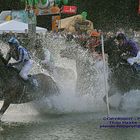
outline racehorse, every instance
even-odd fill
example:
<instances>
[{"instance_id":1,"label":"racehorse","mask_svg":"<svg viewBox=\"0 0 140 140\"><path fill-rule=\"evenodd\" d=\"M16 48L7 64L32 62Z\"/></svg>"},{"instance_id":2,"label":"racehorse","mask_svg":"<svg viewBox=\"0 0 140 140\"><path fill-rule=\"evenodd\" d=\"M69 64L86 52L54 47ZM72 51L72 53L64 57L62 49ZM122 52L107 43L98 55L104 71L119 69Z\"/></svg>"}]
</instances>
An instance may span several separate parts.
<instances>
[{"instance_id":1,"label":"racehorse","mask_svg":"<svg viewBox=\"0 0 140 140\"><path fill-rule=\"evenodd\" d=\"M27 82L27 83L21 79L16 68L10 67L6 65L5 66L6 62L2 55L0 53L0 100L4 100L3 105L0 111L0 115L2 118L2 116L9 106L11 104L17 104L29 102L34 100L38 100L42 98L42 97L46 97L60 94L60 91L57 85L53 79L51 77L41 73L34 75L33 74L33 79L36 79L38 87L34 87L30 82Z\"/></svg>"},{"instance_id":2,"label":"racehorse","mask_svg":"<svg viewBox=\"0 0 140 140\"><path fill-rule=\"evenodd\" d=\"M129 65L127 62L126 58L119 49L116 44L114 40L114 38L108 38L104 43L105 54L106 52L108 55L108 63L110 70L108 81L110 87L109 90L109 97L115 94L116 93L121 93L119 94L123 95L131 90L133 90L140 89L140 73L137 71L136 71L134 67ZM97 51L101 52L101 46L95 49L97 49ZM106 97L104 97L104 101L106 101Z\"/></svg>"}]
</instances>

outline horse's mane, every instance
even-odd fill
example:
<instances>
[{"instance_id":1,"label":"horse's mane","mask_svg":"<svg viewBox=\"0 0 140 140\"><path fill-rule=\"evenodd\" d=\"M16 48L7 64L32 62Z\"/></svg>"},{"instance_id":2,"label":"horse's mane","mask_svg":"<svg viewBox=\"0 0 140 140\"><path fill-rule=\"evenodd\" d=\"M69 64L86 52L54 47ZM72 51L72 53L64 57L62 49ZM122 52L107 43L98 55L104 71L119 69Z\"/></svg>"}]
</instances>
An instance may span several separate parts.
<instances>
[{"instance_id":1,"label":"horse's mane","mask_svg":"<svg viewBox=\"0 0 140 140\"><path fill-rule=\"evenodd\" d=\"M15 68L13 67L7 66L7 62L4 58L2 54L0 54L0 76L3 77L3 76L6 77L8 76L9 78L9 76L18 75L19 71Z\"/></svg>"}]
</instances>

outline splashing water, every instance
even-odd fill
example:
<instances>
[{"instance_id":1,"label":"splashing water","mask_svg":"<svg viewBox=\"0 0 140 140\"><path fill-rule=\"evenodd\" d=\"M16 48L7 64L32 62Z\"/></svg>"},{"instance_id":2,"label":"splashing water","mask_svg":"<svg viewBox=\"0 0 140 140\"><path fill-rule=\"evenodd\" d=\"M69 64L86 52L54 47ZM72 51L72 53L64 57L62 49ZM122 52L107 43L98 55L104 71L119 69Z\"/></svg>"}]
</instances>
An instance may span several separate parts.
<instances>
[{"instance_id":1,"label":"splashing water","mask_svg":"<svg viewBox=\"0 0 140 140\"><path fill-rule=\"evenodd\" d=\"M99 61L95 63L91 62L93 60L83 53L80 57L81 58L77 58L79 63L80 61L81 66L79 66L81 70L77 72L76 73L77 67L76 60L74 60L66 58L62 58L60 55L60 51L63 49L67 48L67 46L71 47L75 46L75 43L66 43L64 39L59 37L55 38L49 34L48 34L47 38L43 38L42 43L43 47L47 47L50 51L54 57L56 67L57 66L63 68L67 71L64 72L60 74L62 75L58 75L58 73L54 73L54 78L60 87L61 87L62 91L61 95L44 99L37 103L40 105L36 107L39 111L47 112L49 110L46 110L46 106L50 107L51 112L54 108L55 111L66 113L67 112L88 112L105 111L106 109L105 103L103 101L104 92L104 88L101 88L104 86L103 73L103 62ZM83 90L84 95L82 95L76 91L75 93L75 90L77 83L76 79L80 72L82 78L78 79L78 81L81 85L79 86L81 91ZM83 78L84 82L80 80Z\"/></svg>"},{"instance_id":2,"label":"splashing water","mask_svg":"<svg viewBox=\"0 0 140 140\"><path fill-rule=\"evenodd\" d=\"M62 92L61 95L47 98L43 98L43 99L34 103L34 107L40 112L44 113L45 112L63 112L93 112L106 110L106 107L102 99L105 93L102 87L104 86L103 76L103 72L102 68L103 64L102 61L97 62L93 66L91 57L88 56L84 54L85 50L82 54L78 59L80 65L78 66L81 70L79 72L85 74L82 76L84 83L82 82L80 78L77 83L81 85L77 88L81 88L80 92L86 93L84 95L80 95L75 89L76 89L76 81L77 77L76 66L76 61L71 59L63 58L60 55L60 50L64 49L68 46L72 47L76 45L73 43L70 44L65 42L66 41L62 38L58 38L60 37L55 38L51 35L53 34L48 34L47 37L42 39L42 45L45 49L47 47L50 51L54 57L55 65L59 67L63 68L68 71L58 73L62 75L60 75L59 74L54 72L54 78L58 84L61 88ZM36 63L35 64L32 71L31 72L32 74L40 72L45 72L41 67L37 58L33 56L34 58ZM4 53L5 55L9 46L4 45L2 49ZM84 67L85 63L86 60L88 63L86 64L86 68ZM85 58L86 59L81 59L81 58ZM87 61L87 59L91 60Z\"/></svg>"},{"instance_id":3,"label":"splashing water","mask_svg":"<svg viewBox=\"0 0 140 140\"><path fill-rule=\"evenodd\" d=\"M64 58L60 57L60 50L64 49L67 47L71 47L75 46L75 43L66 43L64 39L62 38L56 37L58 38L53 38L51 34L48 34L47 38L43 38L43 46L48 48L54 56L55 64L66 69L69 69L73 71L71 74L73 76L69 76L72 78L66 78L68 77L68 73L63 73L63 77L61 74L61 76L56 73L55 78L57 82L61 87L62 91L61 95L54 97L50 97L47 99L42 100L41 104L40 102L39 110L44 111L45 111L46 104L48 103L50 107L50 109L54 108L58 111L63 112L94 112L107 111L105 103L103 101L103 96L105 95L104 88L105 85L103 75L103 62L99 61L94 64L94 66L90 63L88 63L86 67L89 67L89 69L95 69L95 73L87 73L87 77L85 74L83 78L87 78L86 81L83 85L84 87L89 86L87 91L85 90L86 91L84 95L79 95L75 89L76 89L76 84L77 74L76 69L77 71L77 66L76 61L72 59ZM139 90L133 90L128 92L130 94L126 93L125 96L121 96L118 94L115 95L113 99L111 96L109 100L110 104L114 104L115 107L119 107L118 106L121 101L123 102L122 107L123 110L127 110L128 107L130 112L131 108L132 110L137 109L139 104L139 100L137 100L139 97ZM91 59L83 54L81 56L83 58L78 61L85 61L85 59ZM81 65L80 69L82 69L86 72L84 74L87 72L88 68L84 69L84 68L86 68ZM108 71L106 71L107 77L108 75ZM77 81L81 83L83 81ZM90 83L94 83L95 84L90 84ZM92 91L92 94L89 93ZM77 63L80 64L80 62ZM63 78L60 77L62 76ZM97 83L94 82L96 81Z\"/></svg>"},{"instance_id":4,"label":"splashing water","mask_svg":"<svg viewBox=\"0 0 140 140\"><path fill-rule=\"evenodd\" d=\"M43 98L42 100L31 103L16 106L12 105L8 111L13 113L16 110L21 114L23 115L23 109L25 110L27 116L28 112L30 114L47 113L61 113L82 112L96 112L107 111L105 103L103 101L103 96L105 95L104 90L103 66L103 62L102 61L98 61L92 65L91 61L87 64L86 65L86 70L82 65L85 63L82 63L81 68L86 75L83 75L87 82L86 81L83 85L85 88L87 85L87 90L84 95L80 95L77 91L76 89L77 81L77 65L75 60L65 58L61 58L60 54L60 50L64 49L68 46L72 47L76 45L73 43L70 44L65 42L66 41L62 38L58 38L60 37L55 38L51 35L53 34L48 33L47 38L43 37L43 38L42 44L44 48L48 48L49 50L52 54L54 58L55 64L57 67L64 68L59 73L55 72L54 73L53 77L57 83L60 87L62 92L59 96L54 96L46 98ZM118 102L123 99L123 109L125 110L130 109L128 110L133 109L139 105L139 101L134 99L140 96L138 94L139 91L130 91L128 95L121 97L119 96L114 100L118 99ZM37 61L35 57L35 64L32 71L31 70L31 74L33 74L41 72L48 74L43 70L39 64L38 59ZM6 54L8 47L6 44L1 43L1 48L3 53ZM79 61L84 61L88 59L90 60L89 57L87 56L83 57L83 56L79 58L86 58ZM116 102L115 107L119 104ZM92 72L93 68L95 73ZM89 70L89 73L86 71ZM108 75L108 71L106 74ZM77 82L81 82L83 81L79 81ZM25 107L27 108L29 109L25 109ZM95 83L95 86L91 86L94 85ZM92 92L92 94L89 93ZM135 94L135 96L132 95ZM132 99L130 98L133 97Z\"/></svg>"}]
</instances>

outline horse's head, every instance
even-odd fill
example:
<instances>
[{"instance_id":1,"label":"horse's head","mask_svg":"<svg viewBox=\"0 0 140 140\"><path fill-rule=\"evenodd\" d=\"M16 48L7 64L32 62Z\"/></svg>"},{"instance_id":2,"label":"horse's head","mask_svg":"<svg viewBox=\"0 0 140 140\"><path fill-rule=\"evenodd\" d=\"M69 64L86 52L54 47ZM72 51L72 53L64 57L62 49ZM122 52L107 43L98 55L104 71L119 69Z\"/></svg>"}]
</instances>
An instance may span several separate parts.
<instances>
[{"instance_id":1,"label":"horse's head","mask_svg":"<svg viewBox=\"0 0 140 140\"><path fill-rule=\"evenodd\" d=\"M6 65L7 63L7 61L5 60L1 51L1 48L0 50L0 65Z\"/></svg>"}]
</instances>

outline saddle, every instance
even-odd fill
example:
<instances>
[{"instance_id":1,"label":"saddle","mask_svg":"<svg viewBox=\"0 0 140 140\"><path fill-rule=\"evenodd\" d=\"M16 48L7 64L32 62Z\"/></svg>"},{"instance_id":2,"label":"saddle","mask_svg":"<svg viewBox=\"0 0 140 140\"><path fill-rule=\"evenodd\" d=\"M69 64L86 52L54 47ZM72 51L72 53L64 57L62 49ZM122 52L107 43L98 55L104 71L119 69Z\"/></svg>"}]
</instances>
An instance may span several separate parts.
<instances>
[{"instance_id":1,"label":"saddle","mask_svg":"<svg viewBox=\"0 0 140 140\"><path fill-rule=\"evenodd\" d=\"M28 80L24 80L23 78L19 76L19 77L25 86L29 86L34 89L36 90L38 87L38 83L34 75L29 74L28 76ZM12 69L18 73L19 75L20 71L18 69L12 66L5 66L9 69Z\"/></svg>"}]
</instances>

